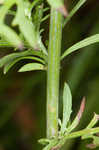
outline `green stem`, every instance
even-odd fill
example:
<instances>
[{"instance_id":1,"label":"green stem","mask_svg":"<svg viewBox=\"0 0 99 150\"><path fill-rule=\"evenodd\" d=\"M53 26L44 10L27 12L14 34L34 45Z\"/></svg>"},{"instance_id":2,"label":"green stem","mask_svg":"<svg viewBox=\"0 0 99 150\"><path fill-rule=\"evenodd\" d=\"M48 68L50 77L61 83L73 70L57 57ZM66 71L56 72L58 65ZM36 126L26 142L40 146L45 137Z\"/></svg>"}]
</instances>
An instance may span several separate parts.
<instances>
[{"instance_id":1,"label":"green stem","mask_svg":"<svg viewBox=\"0 0 99 150\"><path fill-rule=\"evenodd\" d=\"M47 138L50 138L54 136L54 137L58 135L58 108L59 90L59 81L60 63L60 58L61 46L62 28L62 16L59 12L54 10L55 9L51 9L50 27L49 43L48 58L48 64L47 81Z\"/></svg>"}]
</instances>

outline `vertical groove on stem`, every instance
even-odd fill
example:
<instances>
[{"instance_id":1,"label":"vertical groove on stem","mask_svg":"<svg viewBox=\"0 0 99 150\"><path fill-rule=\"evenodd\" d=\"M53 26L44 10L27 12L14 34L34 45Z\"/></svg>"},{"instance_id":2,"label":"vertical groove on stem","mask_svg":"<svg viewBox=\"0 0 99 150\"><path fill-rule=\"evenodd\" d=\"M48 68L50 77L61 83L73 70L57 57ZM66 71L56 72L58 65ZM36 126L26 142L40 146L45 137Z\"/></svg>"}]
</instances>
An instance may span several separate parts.
<instances>
[{"instance_id":1,"label":"vertical groove on stem","mask_svg":"<svg viewBox=\"0 0 99 150\"><path fill-rule=\"evenodd\" d=\"M47 136L48 138L59 135L58 134L58 108L59 90L59 81L60 63L60 57L61 47L62 29L62 17L61 13L60 13L54 9L51 9L50 27L49 43L48 56L48 64L47 81Z\"/></svg>"}]
</instances>

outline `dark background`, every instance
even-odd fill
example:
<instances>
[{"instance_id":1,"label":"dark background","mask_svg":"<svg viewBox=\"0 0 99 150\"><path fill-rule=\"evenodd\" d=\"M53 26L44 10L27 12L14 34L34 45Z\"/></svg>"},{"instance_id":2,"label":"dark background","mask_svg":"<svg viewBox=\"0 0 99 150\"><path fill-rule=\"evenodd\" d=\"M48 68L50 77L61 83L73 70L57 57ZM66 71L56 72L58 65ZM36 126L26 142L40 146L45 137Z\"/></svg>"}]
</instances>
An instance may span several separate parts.
<instances>
[{"instance_id":1,"label":"dark background","mask_svg":"<svg viewBox=\"0 0 99 150\"><path fill-rule=\"evenodd\" d=\"M3 69L0 69L0 150L37 150L41 149L41 145L37 144L37 140L42 137L45 137L46 133L46 72L37 71L24 73L18 73L17 70L21 66L23 62L18 62L5 76L3 73ZM73 110L72 119L78 111L82 97L85 96L86 98L86 106L84 114L79 125L78 129L81 129L85 127L93 116L94 112L99 113L99 43L87 47L73 53L63 60L61 64L60 93L60 117L62 112L61 108L62 100L61 96L64 83L66 80L69 84L72 92L73 98ZM86 4L78 11L64 29L63 32L62 48L62 52L75 43L89 36L94 34L99 33L99 0L87 0ZM77 140L72 140L68 141L64 147L64 150L87 150L86 145L89 141L87 140L82 141L79 139L75 139ZM46 28L45 32L43 33L44 41L48 39L49 18L48 20L44 22L42 26ZM0 57L14 51L13 49L5 48L0 47ZM71 10L75 4L76 4L77 0L67 0L66 3L68 10ZM7 20L12 19L8 15Z\"/></svg>"}]
</instances>

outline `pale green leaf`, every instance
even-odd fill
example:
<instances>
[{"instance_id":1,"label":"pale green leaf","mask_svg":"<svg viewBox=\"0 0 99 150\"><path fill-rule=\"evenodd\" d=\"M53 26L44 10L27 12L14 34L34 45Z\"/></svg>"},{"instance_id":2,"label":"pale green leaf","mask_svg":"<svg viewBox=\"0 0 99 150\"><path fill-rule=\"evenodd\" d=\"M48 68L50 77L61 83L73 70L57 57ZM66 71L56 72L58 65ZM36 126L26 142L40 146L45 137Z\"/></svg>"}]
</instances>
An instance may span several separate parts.
<instances>
[{"instance_id":1,"label":"pale green leaf","mask_svg":"<svg viewBox=\"0 0 99 150\"><path fill-rule=\"evenodd\" d=\"M20 68L18 72L24 72L28 71L41 70L45 70L44 65L43 64L35 63L29 63Z\"/></svg>"},{"instance_id":2,"label":"pale green leaf","mask_svg":"<svg viewBox=\"0 0 99 150\"><path fill-rule=\"evenodd\" d=\"M45 64L44 60L41 59L37 57L29 56L27 57L20 57L13 60L7 63L4 67L4 74L6 74L9 70L11 68L18 62L21 60L28 59L38 61L41 63Z\"/></svg>"},{"instance_id":3,"label":"pale green leaf","mask_svg":"<svg viewBox=\"0 0 99 150\"><path fill-rule=\"evenodd\" d=\"M22 49L23 45L21 40L19 36L18 36L16 32L6 25L0 22L0 35L6 38L6 39L12 46Z\"/></svg>"},{"instance_id":4,"label":"pale green leaf","mask_svg":"<svg viewBox=\"0 0 99 150\"><path fill-rule=\"evenodd\" d=\"M0 7L0 21L4 21L5 16L10 8L11 8L16 1L17 0L4 0L2 7ZM2 0L0 0L0 1L1 1Z\"/></svg>"},{"instance_id":5,"label":"pale green leaf","mask_svg":"<svg viewBox=\"0 0 99 150\"><path fill-rule=\"evenodd\" d=\"M68 122L70 118L70 116L72 112L72 95L69 87L67 83L66 82L64 86L63 97L63 119L61 128L61 132L64 133L66 131L66 127Z\"/></svg>"},{"instance_id":6,"label":"pale green leaf","mask_svg":"<svg viewBox=\"0 0 99 150\"><path fill-rule=\"evenodd\" d=\"M35 25L32 21L28 16L26 16L25 12L27 4L27 2L26 4L23 0L19 1L21 0L17 0L17 7L18 5L16 16L13 21L12 25L18 25L21 32L24 36L28 43L29 43L30 47L32 47L36 50L42 50L47 56L47 52L45 47L41 40L41 39L40 35L38 31L36 31L36 29ZM28 1L28 5L32 5L29 3Z\"/></svg>"},{"instance_id":7,"label":"pale green leaf","mask_svg":"<svg viewBox=\"0 0 99 150\"><path fill-rule=\"evenodd\" d=\"M64 27L72 17L79 9L87 0L79 0L75 7L74 7L66 18L64 22L64 26L63 24Z\"/></svg>"},{"instance_id":8,"label":"pale green leaf","mask_svg":"<svg viewBox=\"0 0 99 150\"><path fill-rule=\"evenodd\" d=\"M11 28L4 24L5 15L7 14L9 10L16 2L16 0L5 0L3 4L0 8L0 33L1 37L4 36L2 37L6 37L5 38L9 43L10 44L13 46L14 46L21 49L23 46L22 47L22 42L20 38L17 34L16 32L15 34L15 31L11 29Z\"/></svg>"},{"instance_id":9,"label":"pale green leaf","mask_svg":"<svg viewBox=\"0 0 99 150\"><path fill-rule=\"evenodd\" d=\"M43 16L43 5L40 5L36 6L36 11L33 17L33 23L34 21L36 31L39 32L40 28L41 21Z\"/></svg>"},{"instance_id":10,"label":"pale green leaf","mask_svg":"<svg viewBox=\"0 0 99 150\"><path fill-rule=\"evenodd\" d=\"M18 25L20 30L23 34L26 39L32 48L33 46L34 49L38 49L37 38L37 33L35 31L35 27L31 20L26 16L25 15L25 6L22 4L26 4L23 2L23 0L22 1L18 0L17 1L17 7L18 5L16 16L13 21L13 25Z\"/></svg>"},{"instance_id":11,"label":"pale green leaf","mask_svg":"<svg viewBox=\"0 0 99 150\"><path fill-rule=\"evenodd\" d=\"M68 55L75 51L79 50L79 49L87 46L95 43L99 42L99 34L98 34L91 36L75 44L66 50L61 57L61 60Z\"/></svg>"}]
</instances>

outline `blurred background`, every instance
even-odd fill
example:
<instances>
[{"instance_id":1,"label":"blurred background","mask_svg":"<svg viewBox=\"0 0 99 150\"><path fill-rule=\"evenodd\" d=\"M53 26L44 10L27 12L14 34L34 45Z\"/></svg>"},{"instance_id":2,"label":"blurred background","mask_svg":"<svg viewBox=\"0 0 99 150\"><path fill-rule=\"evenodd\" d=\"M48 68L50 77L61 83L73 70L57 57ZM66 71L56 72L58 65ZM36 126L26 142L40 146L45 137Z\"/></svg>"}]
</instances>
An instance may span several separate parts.
<instances>
[{"instance_id":1,"label":"blurred background","mask_svg":"<svg viewBox=\"0 0 99 150\"><path fill-rule=\"evenodd\" d=\"M0 69L0 150L38 150L42 149L42 145L38 144L37 140L46 135L46 76L45 72L38 71L23 73L18 73L17 70L21 66L23 62L18 62L5 76L3 73L3 69ZM71 119L75 117L80 105L82 97L85 96L86 98L86 107L83 116L77 129L81 129L85 127L92 118L94 113L95 112L99 114L99 51L99 43L87 47L73 53L63 60L61 64L60 87L60 101L59 103L60 111L59 115L61 116L62 112L62 93L64 82L68 82L70 86L72 92L73 98L73 113ZM94 34L99 33L99 0L87 0L86 4L79 10L63 30L62 52L72 45L81 40L89 36ZM86 145L90 141L86 140L81 141L79 138L75 140L70 140L64 145L63 150L87 150ZM41 25L45 28L45 32L43 33L44 41L48 40L49 19ZM13 49L8 48L0 47L0 57L4 56L13 51ZM74 7L78 0L67 0L66 3L69 12L73 7ZM8 15L7 19L8 21L12 18ZM99 148L94 149L98 150Z\"/></svg>"}]
</instances>

